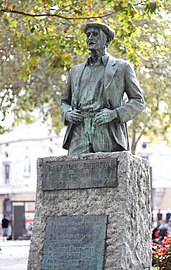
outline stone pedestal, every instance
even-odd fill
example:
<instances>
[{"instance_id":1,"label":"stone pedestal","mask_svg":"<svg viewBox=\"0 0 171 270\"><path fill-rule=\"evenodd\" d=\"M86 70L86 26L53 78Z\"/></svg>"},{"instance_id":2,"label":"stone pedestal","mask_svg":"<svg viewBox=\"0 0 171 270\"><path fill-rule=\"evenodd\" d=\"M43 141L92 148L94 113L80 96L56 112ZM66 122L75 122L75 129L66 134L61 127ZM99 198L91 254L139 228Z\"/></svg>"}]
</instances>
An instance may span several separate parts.
<instances>
[{"instance_id":1,"label":"stone pedestal","mask_svg":"<svg viewBox=\"0 0 171 270\"><path fill-rule=\"evenodd\" d=\"M150 183L149 178L148 165L145 160L136 157L127 152L118 152L116 153L101 153L82 155L78 157L73 157L63 156L38 159L37 169L38 173L36 206L35 217L28 264L28 270L117 270L139 270L150 269L151 261L151 234L150 225L151 221L150 212ZM73 222L73 216L78 219L77 226L74 227L74 242L77 238L77 228L79 232L78 237L79 242L81 224L86 223L87 235L89 235L92 227L92 238L97 239L96 244L91 243L93 252L95 252L92 267L81 266L81 256L78 260L78 252L73 253L72 249L72 237L71 232L66 231L69 243L70 251L67 251L66 243L62 246L60 237L62 228L67 227L67 217L70 224ZM60 247L65 249L65 266L63 257L63 267L58 262L58 255L55 251L55 246L58 251ZM90 251L90 246L86 246L88 247L83 249L84 252ZM73 243L73 249L77 251L75 242ZM84 230L84 238L86 235L86 230ZM79 251L81 255L81 248L79 245ZM50 262L51 257L55 259ZM98 237L103 240L98 241ZM58 228L60 223L61 229Z\"/></svg>"}]
</instances>

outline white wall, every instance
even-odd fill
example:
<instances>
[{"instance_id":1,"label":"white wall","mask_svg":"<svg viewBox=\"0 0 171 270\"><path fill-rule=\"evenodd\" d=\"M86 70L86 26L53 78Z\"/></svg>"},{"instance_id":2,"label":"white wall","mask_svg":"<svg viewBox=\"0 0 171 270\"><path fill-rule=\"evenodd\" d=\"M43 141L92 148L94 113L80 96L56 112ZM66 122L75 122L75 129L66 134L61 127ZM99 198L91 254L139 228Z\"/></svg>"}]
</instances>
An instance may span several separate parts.
<instances>
[{"instance_id":1,"label":"white wall","mask_svg":"<svg viewBox=\"0 0 171 270\"><path fill-rule=\"evenodd\" d=\"M12 192L36 191L36 178L37 180L36 164L37 158L42 157L63 155L67 154L65 150L61 148L63 138L63 134L57 137L55 134L48 135L48 126L38 123L26 126L20 126L15 128L12 132L0 135L0 186L1 188L0 193L2 194L8 190L10 194ZM4 164L10 164L10 183L5 185L4 172ZM30 161L31 172L29 173L24 172L24 166L28 165ZM8 158L6 155L7 152Z\"/></svg>"}]
</instances>

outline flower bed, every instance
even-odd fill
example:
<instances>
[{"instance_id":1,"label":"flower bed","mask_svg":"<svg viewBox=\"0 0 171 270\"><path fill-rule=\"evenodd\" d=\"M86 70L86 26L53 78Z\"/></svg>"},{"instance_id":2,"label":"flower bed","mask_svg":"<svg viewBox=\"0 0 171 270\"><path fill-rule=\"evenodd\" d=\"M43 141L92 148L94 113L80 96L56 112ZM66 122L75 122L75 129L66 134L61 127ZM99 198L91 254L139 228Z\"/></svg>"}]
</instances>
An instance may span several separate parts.
<instances>
[{"instance_id":1,"label":"flower bed","mask_svg":"<svg viewBox=\"0 0 171 270\"><path fill-rule=\"evenodd\" d=\"M152 243L152 256L154 269L167 270L171 270L171 235L167 235L169 236L165 236L162 242L162 244Z\"/></svg>"}]
</instances>

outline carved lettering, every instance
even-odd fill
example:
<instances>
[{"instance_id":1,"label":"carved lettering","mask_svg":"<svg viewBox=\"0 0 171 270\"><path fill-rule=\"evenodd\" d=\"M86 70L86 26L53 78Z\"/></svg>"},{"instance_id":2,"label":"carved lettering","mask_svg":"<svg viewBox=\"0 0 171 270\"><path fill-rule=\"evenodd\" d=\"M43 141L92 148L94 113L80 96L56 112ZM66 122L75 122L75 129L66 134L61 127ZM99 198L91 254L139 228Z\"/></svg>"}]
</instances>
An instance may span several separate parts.
<instances>
[{"instance_id":1,"label":"carved lettering","mask_svg":"<svg viewBox=\"0 0 171 270\"><path fill-rule=\"evenodd\" d=\"M43 171L42 182L43 190L71 189L99 187L117 187L117 172L118 162L116 158L109 158L105 159L100 159L99 161L83 160L67 161L57 162L43 163Z\"/></svg>"}]
</instances>

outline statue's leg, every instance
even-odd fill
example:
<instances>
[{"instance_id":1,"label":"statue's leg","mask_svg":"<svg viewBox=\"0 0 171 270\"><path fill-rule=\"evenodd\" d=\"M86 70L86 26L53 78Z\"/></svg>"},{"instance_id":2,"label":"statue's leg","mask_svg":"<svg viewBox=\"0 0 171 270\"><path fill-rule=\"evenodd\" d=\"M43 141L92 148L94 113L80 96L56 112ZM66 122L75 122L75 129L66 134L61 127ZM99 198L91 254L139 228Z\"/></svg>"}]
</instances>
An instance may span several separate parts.
<instances>
[{"instance_id":1,"label":"statue's leg","mask_svg":"<svg viewBox=\"0 0 171 270\"><path fill-rule=\"evenodd\" d=\"M80 155L80 154L89 153L89 139L86 135L84 131L84 126L85 125L81 124L77 126L73 129L73 131L72 138L69 146L68 153L69 156Z\"/></svg>"},{"instance_id":2,"label":"statue's leg","mask_svg":"<svg viewBox=\"0 0 171 270\"><path fill-rule=\"evenodd\" d=\"M100 126L96 125L94 132L93 141L93 146L94 152L113 152L122 151L124 150L123 147L118 144L113 137L111 132L109 128L109 124L105 124Z\"/></svg>"}]
</instances>

